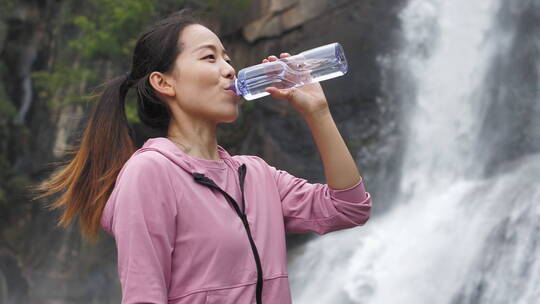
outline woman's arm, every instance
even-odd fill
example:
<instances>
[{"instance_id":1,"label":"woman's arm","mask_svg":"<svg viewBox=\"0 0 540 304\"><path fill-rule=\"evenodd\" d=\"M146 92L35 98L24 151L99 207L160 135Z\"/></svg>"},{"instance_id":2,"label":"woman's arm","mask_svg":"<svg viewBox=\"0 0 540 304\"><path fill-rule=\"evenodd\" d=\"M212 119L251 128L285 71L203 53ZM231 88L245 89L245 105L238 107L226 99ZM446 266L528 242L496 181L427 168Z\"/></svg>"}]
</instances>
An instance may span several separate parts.
<instances>
[{"instance_id":1,"label":"woman's arm","mask_svg":"<svg viewBox=\"0 0 540 304\"><path fill-rule=\"evenodd\" d=\"M355 162L334 121L329 109L304 116L313 136L323 163L327 183L331 189L346 189L360 182L361 178Z\"/></svg>"},{"instance_id":2,"label":"woman's arm","mask_svg":"<svg viewBox=\"0 0 540 304\"><path fill-rule=\"evenodd\" d=\"M110 199L113 205L112 226L110 230L114 236L117 248L119 278L122 292L122 304L146 303L150 304L167 303L172 271L172 254L175 246L177 214L175 189L173 189L165 172L168 160L156 152L145 152L136 155L129 160L118 179Z\"/></svg>"},{"instance_id":3,"label":"woman's arm","mask_svg":"<svg viewBox=\"0 0 540 304\"><path fill-rule=\"evenodd\" d=\"M294 108L300 112L306 121L311 131L319 151L324 167L327 183L331 189L345 189L357 184L361 181L361 177L354 160L349 151L333 119L324 93L320 84L316 82L299 87L295 87L286 89L279 89L271 87L265 89L272 97L288 101ZM270 56L262 62L278 60L276 56ZM279 57L284 58L290 56L288 53L282 53Z\"/></svg>"}]
</instances>

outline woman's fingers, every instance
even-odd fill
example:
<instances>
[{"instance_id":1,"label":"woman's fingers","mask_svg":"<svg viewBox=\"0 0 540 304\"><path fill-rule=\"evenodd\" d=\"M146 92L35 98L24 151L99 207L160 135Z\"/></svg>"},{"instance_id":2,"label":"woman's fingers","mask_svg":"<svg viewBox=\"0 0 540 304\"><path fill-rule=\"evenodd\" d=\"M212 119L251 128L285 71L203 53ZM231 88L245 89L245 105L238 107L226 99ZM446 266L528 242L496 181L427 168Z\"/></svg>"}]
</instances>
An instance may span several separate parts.
<instances>
[{"instance_id":1,"label":"woman's fingers","mask_svg":"<svg viewBox=\"0 0 540 304\"><path fill-rule=\"evenodd\" d=\"M266 87L265 90L268 93L274 98L278 99L291 101L296 97L294 96L299 94L299 93L298 89L294 87L288 88L280 89L273 87Z\"/></svg>"},{"instance_id":2,"label":"woman's fingers","mask_svg":"<svg viewBox=\"0 0 540 304\"><path fill-rule=\"evenodd\" d=\"M262 60L263 63L269 62L277 60L277 57L276 57L272 55L267 58Z\"/></svg>"},{"instance_id":3,"label":"woman's fingers","mask_svg":"<svg viewBox=\"0 0 540 304\"><path fill-rule=\"evenodd\" d=\"M270 62L278 60L277 56L271 55L264 59L263 58L262 63ZM285 58L291 56L289 53L281 53L280 56L280 58Z\"/></svg>"},{"instance_id":4,"label":"woman's fingers","mask_svg":"<svg viewBox=\"0 0 540 304\"><path fill-rule=\"evenodd\" d=\"M289 95L290 94L289 89L278 89L274 87L268 87L264 89L266 92L271 94L272 97L279 99L286 99Z\"/></svg>"}]
</instances>

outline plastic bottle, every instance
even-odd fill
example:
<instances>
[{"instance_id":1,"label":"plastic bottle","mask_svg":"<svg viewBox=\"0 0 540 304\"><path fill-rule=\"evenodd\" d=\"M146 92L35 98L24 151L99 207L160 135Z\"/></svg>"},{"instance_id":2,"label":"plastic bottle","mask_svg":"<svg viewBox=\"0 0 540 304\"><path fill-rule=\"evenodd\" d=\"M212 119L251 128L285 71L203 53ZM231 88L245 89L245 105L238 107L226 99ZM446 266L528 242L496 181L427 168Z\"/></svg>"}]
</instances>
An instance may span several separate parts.
<instances>
[{"instance_id":1,"label":"plastic bottle","mask_svg":"<svg viewBox=\"0 0 540 304\"><path fill-rule=\"evenodd\" d=\"M332 43L326 45L311 49L289 57L279 59L275 61L259 64L245 68L239 71L235 80L229 89L238 95L242 95L245 100L252 100L269 95L264 88L272 86L280 89L300 86L306 84L314 82L318 82L344 75L348 68L347 63L342 46L338 43Z\"/></svg>"}]
</instances>

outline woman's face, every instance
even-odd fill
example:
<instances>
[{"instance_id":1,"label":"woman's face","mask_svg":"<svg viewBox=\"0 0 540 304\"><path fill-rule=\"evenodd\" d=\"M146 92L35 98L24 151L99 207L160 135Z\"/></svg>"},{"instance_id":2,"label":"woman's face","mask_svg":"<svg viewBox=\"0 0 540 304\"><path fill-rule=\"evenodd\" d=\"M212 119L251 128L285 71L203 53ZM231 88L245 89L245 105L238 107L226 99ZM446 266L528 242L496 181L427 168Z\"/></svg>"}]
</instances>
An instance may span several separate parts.
<instances>
[{"instance_id":1,"label":"woman's face","mask_svg":"<svg viewBox=\"0 0 540 304\"><path fill-rule=\"evenodd\" d=\"M179 109L186 114L214 122L232 122L238 117L240 97L226 90L236 77L234 68L230 64L230 59L226 53L220 40L211 30L201 25L196 24L185 27L180 36L181 53L175 61L172 73L175 93L175 100L171 106L178 109L172 109L173 113Z\"/></svg>"}]
</instances>

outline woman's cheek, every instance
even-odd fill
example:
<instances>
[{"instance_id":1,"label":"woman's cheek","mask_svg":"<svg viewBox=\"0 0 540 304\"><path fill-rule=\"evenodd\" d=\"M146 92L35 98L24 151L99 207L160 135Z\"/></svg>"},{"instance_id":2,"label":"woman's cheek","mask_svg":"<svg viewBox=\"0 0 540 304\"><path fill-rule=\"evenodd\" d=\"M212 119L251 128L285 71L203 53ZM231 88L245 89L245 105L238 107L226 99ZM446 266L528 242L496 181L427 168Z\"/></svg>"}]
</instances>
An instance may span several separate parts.
<instances>
[{"instance_id":1,"label":"woman's cheek","mask_svg":"<svg viewBox=\"0 0 540 304\"><path fill-rule=\"evenodd\" d=\"M201 85L208 86L218 86L219 84L220 76L220 72L217 63L208 61L199 69L200 72L198 76L198 81L199 81Z\"/></svg>"}]
</instances>

